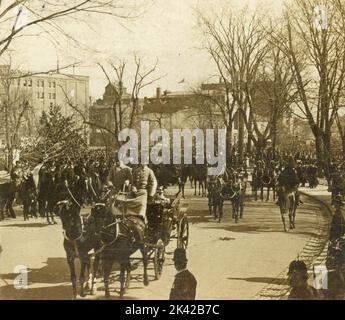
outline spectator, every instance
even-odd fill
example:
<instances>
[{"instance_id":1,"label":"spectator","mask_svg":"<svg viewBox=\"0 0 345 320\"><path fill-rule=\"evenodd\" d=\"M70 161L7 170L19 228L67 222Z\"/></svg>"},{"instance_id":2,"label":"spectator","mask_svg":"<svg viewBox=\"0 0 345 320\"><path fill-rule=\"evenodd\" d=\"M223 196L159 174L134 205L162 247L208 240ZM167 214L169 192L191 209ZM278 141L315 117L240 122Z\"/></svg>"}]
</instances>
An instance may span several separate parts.
<instances>
[{"instance_id":1,"label":"spectator","mask_svg":"<svg viewBox=\"0 0 345 320\"><path fill-rule=\"evenodd\" d=\"M195 300L197 282L195 278L191 272L187 269L187 265L186 250L182 248L177 248L174 253L174 257L173 258L175 266L177 272L170 294L170 300Z\"/></svg>"},{"instance_id":2,"label":"spectator","mask_svg":"<svg viewBox=\"0 0 345 320\"><path fill-rule=\"evenodd\" d=\"M289 264L288 279L289 283L292 289L289 295L288 300L313 300L317 299L318 295L317 290L313 287L308 284L308 275L307 268L306 264L302 261L294 260Z\"/></svg>"}]
</instances>

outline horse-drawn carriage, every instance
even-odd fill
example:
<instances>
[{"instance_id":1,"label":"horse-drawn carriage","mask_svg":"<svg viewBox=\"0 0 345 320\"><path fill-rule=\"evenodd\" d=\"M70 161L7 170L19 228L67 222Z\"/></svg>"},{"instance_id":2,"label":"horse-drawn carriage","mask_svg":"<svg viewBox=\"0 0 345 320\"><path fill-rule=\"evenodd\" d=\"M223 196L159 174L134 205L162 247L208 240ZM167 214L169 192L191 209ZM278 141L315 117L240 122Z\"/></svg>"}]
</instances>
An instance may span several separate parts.
<instances>
[{"instance_id":1,"label":"horse-drawn carriage","mask_svg":"<svg viewBox=\"0 0 345 320\"><path fill-rule=\"evenodd\" d=\"M185 211L181 207L181 194L179 193L170 199L171 203L155 197L153 200L147 203L146 211L147 223L145 224L144 220L141 216L135 215L130 211L131 196L130 192L120 192L109 198L111 198L103 208L116 205L116 210L111 215L111 220L108 220L101 231L101 239L103 246L99 254L101 255L103 263L104 278L106 289L106 295L109 295L109 277L111 270L111 266L113 261L119 262L121 269L120 278L121 286L120 295L122 296L129 286L131 275L131 265L136 262L143 262L144 266L144 284L148 285L148 278L147 273L148 265L152 262L155 279L158 280L161 276L165 259L166 247L172 239L177 239L177 247L181 247L186 248L188 244L189 232L188 220ZM141 251L143 257L131 257L137 250ZM102 203L95 205L102 207Z\"/></svg>"}]
</instances>

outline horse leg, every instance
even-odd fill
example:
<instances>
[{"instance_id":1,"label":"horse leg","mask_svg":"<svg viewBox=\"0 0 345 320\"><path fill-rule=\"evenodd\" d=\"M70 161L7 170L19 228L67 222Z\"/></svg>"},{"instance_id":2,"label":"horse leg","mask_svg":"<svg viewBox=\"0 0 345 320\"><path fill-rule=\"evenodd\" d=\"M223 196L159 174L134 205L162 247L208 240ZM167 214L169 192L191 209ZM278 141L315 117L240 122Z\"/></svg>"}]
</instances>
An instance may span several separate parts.
<instances>
[{"instance_id":1,"label":"horse leg","mask_svg":"<svg viewBox=\"0 0 345 320\"><path fill-rule=\"evenodd\" d=\"M143 246L140 251L141 251L143 259L143 268L144 266L143 281L144 285L147 286L149 285L149 281L147 272L148 262L147 250L144 245Z\"/></svg>"},{"instance_id":2,"label":"horse leg","mask_svg":"<svg viewBox=\"0 0 345 320\"><path fill-rule=\"evenodd\" d=\"M295 201L293 208L292 216L293 220L293 227L295 230L295 219L297 207L297 203Z\"/></svg>"},{"instance_id":3,"label":"horse leg","mask_svg":"<svg viewBox=\"0 0 345 320\"><path fill-rule=\"evenodd\" d=\"M276 189L273 185L272 189L273 197L273 201L277 200L276 199Z\"/></svg>"},{"instance_id":4,"label":"horse leg","mask_svg":"<svg viewBox=\"0 0 345 320\"><path fill-rule=\"evenodd\" d=\"M260 191L260 200L263 201L264 195L263 196L264 192L264 188L265 187L261 186Z\"/></svg>"},{"instance_id":5,"label":"horse leg","mask_svg":"<svg viewBox=\"0 0 345 320\"><path fill-rule=\"evenodd\" d=\"M223 217L223 203L220 203L219 206L219 214L221 220Z\"/></svg>"},{"instance_id":6,"label":"horse leg","mask_svg":"<svg viewBox=\"0 0 345 320\"><path fill-rule=\"evenodd\" d=\"M28 202L26 198L24 198L23 201L23 213L24 221L29 220L28 207Z\"/></svg>"},{"instance_id":7,"label":"horse leg","mask_svg":"<svg viewBox=\"0 0 345 320\"><path fill-rule=\"evenodd\" d=\"M94 259L93 267L92 280L91 284L90 293L92 295L94 295L96 290L97 290L96 285L97 275L99 268L100 259L99 255L96 255ZM96 252L96 249L95 250Z\"/></svg>"},{"instance_id":8,"label":"horse leg","mask_svg":"<svg viewBox=\"0 0 345 320\"><path fill-rule=\"evenodd\" d=\"M120 291L120 297L122 298L124 296L126 289L126 272L128 269L129 262L125 263L121 263L120 266L120 286L121 284Z\"/></svg>"},{"instance_id":9,"label":"horse leg","mask_svg":"<svg viewBox=\"0 0 345 320\"><path fill-rule=\"evenodd\" d=\"M235 206L234 201L231 201L232 209L232 217L234 220L235 216Z\"/></svg>"},{"instance_id":10,"label":"horse leg","mask_svg":"<svg viewBox=\"0 0 345 320\"><path fill-rule=\"evenodd\" d=\"M269 202L270 192L270 187L268 184L267 189L266 203L268 200Z\"/></svg>"},{"instance_id":11,"label":"horse leg","mask_svg":"<svg viewBox=\"0 0 345 320\"><path fill-rule=\"evenodd\" d=\"M210 215L214 215L214 213L211 201L210 199L208 203L209 213Z\"/></svg>"},{"instance_id":12,"label":"horse leg","mask_svg":"<svg viewBox=\"0 0 345 320\"><path fill-rule=\"evenodd\" d=\"M77 295L77 279L75 270L74 255L72 254L68 256L67 255L67 259L70 270L71 281L72 285L73 295L73 299L76 299Z\"/></svg>"},{"instance_id":13,"label":"horse leg","mask_svg":"<svg viewBox=\"0 0 345 320\"><path fill-rule=\"evenodd\" d=\"M102 259L103 269L103 277L105 289L105 297L108 298L110 297L109 284L109 278L112 268L113 263L113 259L110 257L106 259Z\"/></svg>"},{"instance_id":14,"label":"horse leg","mask_svg":"<svg viewBox=\"0 0 345 320\"><path fill-rule=\"evenodd\" d=\"M235 202L235 223L239 222L238 221L239 211L239 199L236 199Z\"/></svg>"},{"instance_id":15,"label":"horse leg","mask_svg":"<svg viewBox=\"0 0 345 320\"><path fill-rule=\"evenodd\" d=\"M84 288L85 278L85 270L90 268L89 267L90 262L88 258L89 257L81 256L80 259L81 266L80 277L80 296L83 297L85 296Z\"/></svg>"}]
</instances>

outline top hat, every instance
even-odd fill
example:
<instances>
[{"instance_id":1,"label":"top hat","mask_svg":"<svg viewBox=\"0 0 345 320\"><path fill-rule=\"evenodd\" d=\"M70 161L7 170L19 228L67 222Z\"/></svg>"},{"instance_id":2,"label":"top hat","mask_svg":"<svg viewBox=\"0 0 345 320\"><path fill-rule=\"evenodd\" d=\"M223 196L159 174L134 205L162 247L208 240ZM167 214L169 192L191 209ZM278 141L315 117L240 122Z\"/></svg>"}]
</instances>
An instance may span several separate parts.
<instances>
[{"instance_id":1,"label":"top hat","mask_svg":"<svg viewBox=\"0 0 345 320\"><path fill-rule=\"evenodd\" d=\"M183 248L176 248L174 252L173 261L179 262L183 262L182 263L189 261L188 260L186 256L186 250Z\"/></svg>"},{"instance_id":2,"label":"top hat","mask_svg":"<svg viewBox=\"0 0 345 320\"><path fill-rule=\"evenodd\" d=\"M304 261L299 260L295 260L291 262L289 266L288 275L290 275L295 271L307 273L307 267Z\"/></svg>"}]
</instances>

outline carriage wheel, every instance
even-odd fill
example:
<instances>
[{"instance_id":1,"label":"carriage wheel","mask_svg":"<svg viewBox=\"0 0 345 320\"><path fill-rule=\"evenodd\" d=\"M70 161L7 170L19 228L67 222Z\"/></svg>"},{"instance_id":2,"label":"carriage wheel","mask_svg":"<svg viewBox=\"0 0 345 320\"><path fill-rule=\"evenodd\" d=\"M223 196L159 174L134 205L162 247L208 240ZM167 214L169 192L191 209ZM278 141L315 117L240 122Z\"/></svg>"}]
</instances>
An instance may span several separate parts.
<instances>
[{"instance_id":1,"label":"carriage wheel","mask_svg":"<svg viewBox=\"0 0 345 320\"><path fill-rule=\"evenodd\" d=\"M178 232L177 247L187 249L188 245L189 235L189 226L188 221L186 217L184 217L180 220L179 225Z\"/></svg>"},{"instance_id":2,"label":"carriage wheel","mask_svg":"<svg viewBox=\"0 0 345 320\"><path fill-rule=\"evenodd\" d=\"M161 276L165 259L165 246L162 240L160 239L159 239L156 244L157 247L155 248L154 255L154 265L155 279L158 280Z\"/></svg>"}]
</instances>

